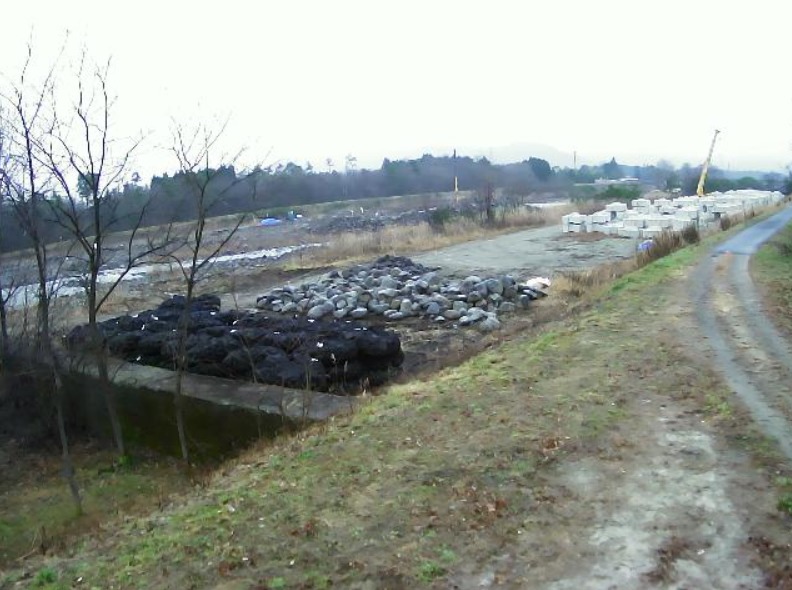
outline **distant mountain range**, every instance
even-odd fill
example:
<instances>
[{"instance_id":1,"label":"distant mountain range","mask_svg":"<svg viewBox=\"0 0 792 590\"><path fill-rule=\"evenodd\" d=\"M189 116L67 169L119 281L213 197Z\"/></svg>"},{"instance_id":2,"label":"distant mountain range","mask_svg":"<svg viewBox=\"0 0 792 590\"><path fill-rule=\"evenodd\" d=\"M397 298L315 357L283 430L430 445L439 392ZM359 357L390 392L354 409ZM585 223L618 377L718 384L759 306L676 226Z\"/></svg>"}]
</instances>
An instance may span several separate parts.
<instances>
[{"instance_id":1,"label":"distant mountain range","mask_svg":"<svg viewBox=\"0 0 792 590\"><path fill-rule=\"evenodd\" d=\"M395 160L418 159L424 154L430 154L437 157L451 155L456 148L458 155L475 158L485 157L494 163L505 164L520 162L531 157L541 158L548 161L552 167L570 168L576 165L597 165L607 162L615 156L619 164L626 167L651 165L662 159L670 160L678 167L684 160L694 167L700 165L702 161L686 160L671 156L653 156L638 154L620 157L616 154L605 155L586 153L578 153L576 163L574 154L545 144L528 142L516 142L504 145L487 147L464 145L449 146L445 145L430 145L420 146L410 150L396 150L383 156L378 153L356 153L359 168L378 169L381 165L384 158ZM727 179L735 179L747 176L761 177L769 172L776 172L786 175L786 169L769 167L763 170L752 168L745 170L722 168L716 158L713 163ZM344 157L335 157L337 169L343 170ZM315 160L314 164L319 163L319 168L324 169L324 160Z\"/></svg>"}]
</instances>

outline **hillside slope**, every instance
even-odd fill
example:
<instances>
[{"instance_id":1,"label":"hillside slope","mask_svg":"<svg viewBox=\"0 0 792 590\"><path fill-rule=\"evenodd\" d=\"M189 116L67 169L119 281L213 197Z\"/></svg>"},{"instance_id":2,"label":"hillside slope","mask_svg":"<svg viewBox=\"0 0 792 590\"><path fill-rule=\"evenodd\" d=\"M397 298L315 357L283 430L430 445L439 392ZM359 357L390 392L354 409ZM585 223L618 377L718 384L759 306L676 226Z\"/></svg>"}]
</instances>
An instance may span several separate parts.
<instances>
[{"instance_id":1,"label":"hillside slope","mask_svg":"<svg viewBox=\"0 0 792 590\"><path fill-rule=\"evenodd\" d=\"M212 482L144 518L121 519L65 554L30 559L5 576L1 587L174 588L501 588L789 587L790 517L783 495L792 491L792 471L711 366L707 343L699 336L695 305L688 288L695 265L709 245L679 251L590 295L593 302L584 311L531 332L509 335L483 354L435 376L392 387L351 416L250 451L218 472Z\"/></svg>"}]
</instances>

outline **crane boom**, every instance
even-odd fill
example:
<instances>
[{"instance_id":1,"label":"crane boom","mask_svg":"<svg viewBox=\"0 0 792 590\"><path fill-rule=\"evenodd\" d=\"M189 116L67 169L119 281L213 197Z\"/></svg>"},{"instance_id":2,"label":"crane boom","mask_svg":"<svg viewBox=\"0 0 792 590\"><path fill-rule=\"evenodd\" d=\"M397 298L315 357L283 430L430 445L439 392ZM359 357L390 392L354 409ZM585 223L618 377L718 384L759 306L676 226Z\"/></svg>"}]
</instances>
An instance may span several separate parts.
<instances>
[{"instance_id":1,"label":"crane boom","mask_svg":"<svg viewBox=\"0 0 792 590\"><path fill-rule=\"evenodd\" d=\"M718 135L720 131L716 129L710 147L708 156L706 160L703 165L702 170L698 184L696 194L700 197L704 196L704 186L715 145L716 140Z\"/></svg>"}]
</instances>

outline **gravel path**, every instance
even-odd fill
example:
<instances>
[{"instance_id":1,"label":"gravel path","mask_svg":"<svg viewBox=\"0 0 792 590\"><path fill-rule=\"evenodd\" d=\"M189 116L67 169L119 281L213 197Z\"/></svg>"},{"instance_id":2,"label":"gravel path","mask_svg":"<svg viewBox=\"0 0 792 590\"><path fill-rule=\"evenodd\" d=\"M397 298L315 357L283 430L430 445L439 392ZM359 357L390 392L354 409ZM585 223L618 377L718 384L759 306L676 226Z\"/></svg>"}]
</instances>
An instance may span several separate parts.
<instances>
[{"instance_id":1,"label":"gravel path","mask_svg":"<svg viewBox=\"0 0 792 590\"><path fill-rule=\"evenodd\" d=\"M792 206L770 218L745 230L717 247L710 258L703 261L691 277L690 288L700 335L708 341L713 353L714 364L766 434L776 440L780 449L787 458L792 459L792 355L789 345L765 315L748 270L750 256L765 242L792 220Z\"/></svg>"}]
</instances>

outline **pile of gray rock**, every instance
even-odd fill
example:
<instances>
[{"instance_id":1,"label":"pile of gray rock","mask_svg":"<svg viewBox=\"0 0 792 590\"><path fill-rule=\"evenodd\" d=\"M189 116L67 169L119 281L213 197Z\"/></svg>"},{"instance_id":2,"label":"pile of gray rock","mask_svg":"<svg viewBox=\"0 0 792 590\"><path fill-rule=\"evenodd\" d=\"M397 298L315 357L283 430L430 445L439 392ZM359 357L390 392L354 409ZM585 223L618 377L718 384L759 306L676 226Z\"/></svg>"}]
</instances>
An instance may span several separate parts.
<instances>
[{"instance_id":1,"label":"pile of gray rock","mask_svg":"<svg viewBox=\"0 0 792 590\"><path fill-rule=\"evenodd\" d=\"M332 271L317 282L275 288L259 297L256 304L259 309L286 314L303 315L316 320L324 318L345 318L364 319L380 316L388 320L399 320L410 317L423 317L439 322L455 322L462 326L474 325L484 332L500 328L499 314L512 312L519 308L525 308L534 300L545 295L546 284L538 280L520 285L515 278L509 275L485 278L473 275L461 280L449 280L442 277L437 271L415 263L408 258L386 256L369 265L361 265L341 271Z\"/></svg>"},{"instance_id":2,"label":"pile of gray rock","mask_svg":"<svg viewBox=\"0 0 792 590\"><path fill-rule=\"evenodd\" d=\"M321 219L310 222L309 231L318 234L342 233L352 231L377 231L387 226L402 225L414 225L429 220L429 211L409 211L395 214L383 213L372 211L361 213L353 209L343 214L334 216L328 219Z\"/></svg>"}]
</instances>

